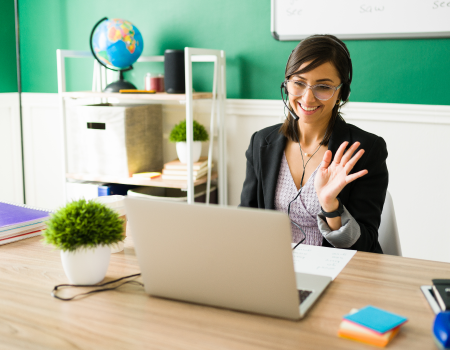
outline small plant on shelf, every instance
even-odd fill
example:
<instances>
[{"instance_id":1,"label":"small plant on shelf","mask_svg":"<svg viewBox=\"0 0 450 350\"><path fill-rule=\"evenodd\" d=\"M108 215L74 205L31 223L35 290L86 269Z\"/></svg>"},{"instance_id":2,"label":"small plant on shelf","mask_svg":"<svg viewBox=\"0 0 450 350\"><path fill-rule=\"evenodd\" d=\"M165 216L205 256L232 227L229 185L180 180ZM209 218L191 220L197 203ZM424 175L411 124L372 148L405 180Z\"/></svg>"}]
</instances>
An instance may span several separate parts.
<instances>
[{"instance_id":1,"label":"small plant on shelf","mask_svg":"<svg viewBox=\"0 0 450 350\"><path fill-rule=\"evenodd\" d=\"M43 234L44 242L52 245L61 250L61 257L64 270L72 284L94 284L100 282L104 277L109 264L109 260L111 252L110 245L123 240L123 221L116 212L103 204L95 201L88 201L83 199L71 202L54 213L46 223L47 227Z\"/></svg>"},{"instance_id":2,"label":"small plant on shelf","mask_svg":"<svg viewBox=\"0 0 450 350\"><path fill-rule=\"evenodd\" d=\"M180 162L185 163L187 162L187 156L186 133L186 120L182 120L179 124L175 125L171 132L169 136L169 141L176 143L177 154L180 160ZM209 141L209 136L204 126L196 121L194 119L193 124L193 162L197 162L200 157L201 153L201 142Z\"/></svg>"},{"instance_id":3,"label":"small plant on shelf","mask_svg":"<svg viewBox=\"0 0 450 350\"><path fill-rule=\"evenodd\" d=\"M186 142L186 120L184 120L174 126L170 134L169 139L170 142ZM208 133L203 125L194 120L193 123L193 141L198 141L202 142L210 140L209 139Z\"/></svg>"}]
</instances>

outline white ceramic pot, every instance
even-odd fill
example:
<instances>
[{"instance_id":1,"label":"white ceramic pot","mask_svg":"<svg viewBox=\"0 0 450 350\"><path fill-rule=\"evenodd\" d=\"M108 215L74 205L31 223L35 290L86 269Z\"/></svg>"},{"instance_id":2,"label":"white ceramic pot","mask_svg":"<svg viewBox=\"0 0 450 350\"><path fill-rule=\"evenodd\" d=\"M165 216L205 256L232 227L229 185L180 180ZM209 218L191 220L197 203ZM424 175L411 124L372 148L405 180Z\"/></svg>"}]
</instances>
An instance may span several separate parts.
<instances>
[{"instance_id":1,"label":"white ceramic pot","mask_svg":"<svg viewBox=\"0 0 450 350\"><path fill-rule=\"evenodd\" d=\"M109 264L111 254L111 250L109 246L100 245L95 248L80 248L72 252L66 251L61 251L61 257L63 268L71 284L75 284L80 285L80 284L91 285L102 281L106 274Z\"/></svg>"},{"instance_id":2,"label":"white ceramic pot","mask_svg":"<svg viewBox=\"0 0 450 350\"><path fill-rule=\"evenodd\" d=\"M124 250L124 241L126 237L127 233L127 226L128 228L127 222L126 211L124 201L125 196L119 195L111 195L107 196L103 196L94 198L94 200L103 204L112 209L118 213L120 219L124 220L124 233L123 231L124 240L114 244L110 244L111 253L116 253L120 252Z\"/></svg>"},{"instance_id":3,"label":"white ceramic pot","mask_svg":"<svg viewBox=\"0 0 450 350\"><path fill-rule=\"evenodd\" d=\"M187 143L185 142L176 142L176 148L178 157L181 163L187 163ZM199 160L201 153L202 142L200 141L194 141L193 144L193 162L197 162Z\"/></svg>"}]
</instances>

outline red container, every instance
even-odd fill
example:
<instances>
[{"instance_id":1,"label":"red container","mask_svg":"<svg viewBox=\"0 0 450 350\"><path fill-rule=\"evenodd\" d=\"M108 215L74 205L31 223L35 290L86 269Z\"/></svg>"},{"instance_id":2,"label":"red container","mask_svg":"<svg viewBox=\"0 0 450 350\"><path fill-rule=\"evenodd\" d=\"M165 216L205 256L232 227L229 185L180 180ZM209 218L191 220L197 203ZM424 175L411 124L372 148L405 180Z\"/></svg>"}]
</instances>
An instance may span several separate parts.
<instances>
[{"instance_id":1,"label":"red container","mask_svg":"<svg viewBox=\"0 0 450 350\"><path fill-rule=\"evenodd\" d=\"M147 73L146 77L145 78L145 90L149 91L153 90L157 92L163 92L165 91L164 86L164 77L162 74L154 75L156 74Z\"/></svg>"}]
</instances>

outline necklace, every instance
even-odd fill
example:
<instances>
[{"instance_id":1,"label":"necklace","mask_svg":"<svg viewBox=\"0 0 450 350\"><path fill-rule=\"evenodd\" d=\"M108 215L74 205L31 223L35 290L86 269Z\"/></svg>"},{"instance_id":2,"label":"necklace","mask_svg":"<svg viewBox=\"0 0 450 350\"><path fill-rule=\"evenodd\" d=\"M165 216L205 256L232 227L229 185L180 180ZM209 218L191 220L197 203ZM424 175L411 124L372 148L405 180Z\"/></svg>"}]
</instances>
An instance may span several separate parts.
<instances>
[{"instance_id":1,"label":"necklace","mask_svg":"<svg viewBox=\"0 0 450 350\"><path fill-rule=\"evenodd\" d=\"M300 144L299 142L300 150L305 156L306 157L310 157L311 159L313 155L315 155L320 148L322 144L323 143L319 143L319 145L317 149L311 154L306 152L305 151L304 153L302 149Z\"/></svg>"}]
</instances>

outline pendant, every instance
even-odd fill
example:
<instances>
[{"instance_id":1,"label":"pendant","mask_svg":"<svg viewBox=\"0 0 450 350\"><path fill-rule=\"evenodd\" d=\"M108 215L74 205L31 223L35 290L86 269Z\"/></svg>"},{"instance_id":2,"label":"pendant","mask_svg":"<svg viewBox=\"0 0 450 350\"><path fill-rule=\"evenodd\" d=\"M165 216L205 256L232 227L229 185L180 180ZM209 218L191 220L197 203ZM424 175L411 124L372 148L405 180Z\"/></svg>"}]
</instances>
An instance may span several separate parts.
<instances>
[{"instance_id":1,"label":"pendant","mask_svg":"<svg viewBox=\"0 0 450 350\"><path fill-rule=\"evenodd\" d=\"M310 154L309 154L305 152L304 154L306 157L310 157Z\"/></svg>"}]
</instances>

